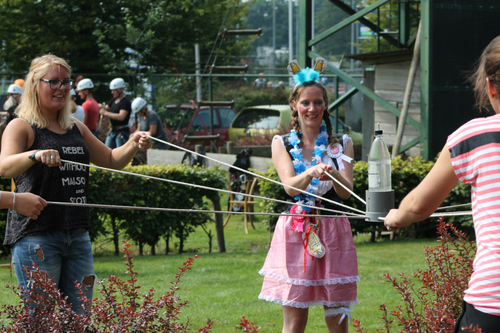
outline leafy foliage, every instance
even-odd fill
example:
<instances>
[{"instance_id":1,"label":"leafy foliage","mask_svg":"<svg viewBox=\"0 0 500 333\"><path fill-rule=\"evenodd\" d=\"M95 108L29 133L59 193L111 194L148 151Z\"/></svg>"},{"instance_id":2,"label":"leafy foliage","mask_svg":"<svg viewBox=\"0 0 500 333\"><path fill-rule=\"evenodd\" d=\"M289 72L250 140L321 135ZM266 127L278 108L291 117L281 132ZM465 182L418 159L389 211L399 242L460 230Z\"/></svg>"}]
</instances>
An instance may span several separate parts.
<instances>
[{"instance_id":1,"label":"leafy foliage","mask_svg":"<svg viewBox=\"0 0 500 333\"><path fill-rule=\"evenodd\" d=\"M384 303L379 307L383 313L382 318L385 328L376 332L390 332L390 328L393 323L397 323L402 332L452 332L456 319L460 315L463 296L473 269L473 261L475 254L475 243L468 240L468 236L449 223L445 223L441 217L438 227L439 240L440 244L433 248L425 247L427 268L411 275L421 282L422 286L417 289L415 285L405 273L400 274L401 282L387 274L383 275L398 291L402 298L403 305L397 306L395 310L388 312ZM364 332L360 320L354 320L354 326L359 333Z\"/></svg>"},{"instance_id":2,"label":"leafy foliage","mask_svg":"<svg viewBox=\"0 0 500 333\"><path fill-rule=\"evenodd\" d=\"M242 328L244 333L255 333L259 331L261 327L255 326L254 323L250 322L243 316L241 321L240 323L240 327L238 328Z\"/></svg>"},{"instance_id":3,"label":"leafy foliage","mask_svg":"<svg viewBox=\"0 0 500 333\"><path fill-rule=\"evenodd\" d=\"M261 179L259 179L259 189L261 196L271 198L282 200L285 200L286 196L286 192L282 186L272 182ZM283 203L279 203L275 201L265 200L258 203L262 209L261 211L267 213L280 213L284 211L287 206ZM281 182L275 168L272 164L266 165L267 172L256 172L256 173L265 177L276 181ZM268 223L271 230L274 230L276 224L279 216L268 216L267 220L263 220L264 223Z\"/></svg>"},{"instance_id":4,"label":"leafy foliage","mask_svg":"<svg viewBox=\"0 0 500 333\"><path fill-rule=\"evenodd\" d=\"M205 209L203 202L203 197L207 197L212 201L219 200L218 193L208 190L196 188L155 179L149 179L126 174L110 172L91 168L89 202L101 203L111 205L187 209ZM183 242L193 230L195 226L201 225L211 220L210 215L201 213L188 213L153 210L134 210L107 208L91 208L91 215L92 227L90 231L93 237L103 232L103 224L114 222L116 226L112 228L114 233L115 251L118 243L118 232L122 230L133 240L139 244L141 255L143 245L150 245L154 254L154 248L161 238L174 235L181 240L179 252L183 251ZM127 166L124 171L136 174L217 188L225 188L225 173L217 168L209 169L198 167L188 167L183 165Z\"/></svg>"},{"instance_id":5,"label":"leafy foliage","mask_svg":"<svg viewBox=\"0 0 500 333\"><path fill-rule=\"evenodd\" d=\"M434 165L433 161L427 161L420 157L410 158L404 160L399 157L392 161L392 186L395 192L395 207L398 207L403 198L414 188L421 182ZM366 162L360 161L354 162L353 171L353 191L359 196L363 198L368 188L368 166ZM402 237L406 237L421 238L419 237L431 238L435 236L435 223L421 223L412 224L409 228L405 228L400 231ZM470 186L459 182L444 202L442 206L449 206L470 203ZM267 181L259 180L260 190L263 196L268 197L285 200L285 193L282 186ZM374 233L382 230L383 225L381 224L366 222L363 220L351 219L351 226L354 233L360 232L361 233L369 232ZM460 217L453 217L449 220L464 230L472 230L472 220L471 216L462 216ZM285 209L284 205L274 202L267 201L259 203L265 212L280 213ZM352 196L344 204L364 211L367 208L358 200ZM269 165L266 173L258 173L268 178L274 179L279 181L279 177L273 165ZM277 218L271 217L269 220L272 227L276 223Z\"/></svg>"},{"instance_id":6,"label":"leafy foliage","mask_svg":"<svg viewBox=\"0 0 500 333\"><path fill-rule=\"evenodd\" d=\"M248 106L282 104L288 104L289 93L286 89L278 88L264 88L256 87L245 82L234 80L229 81L221 81L217 89L214 94L214 100L235 100L235 108L238 112L243 108Z\"/></svg>"},{"instance_id":7,"label":"leafy foliage","mask_svg":"<svg viewBox=\"0 0 500 333\"><path fill-rule=\"evenodd\" d=\"M99 288L102 298L96 298L90 303L81 290L81 286L77 285L83 303L82 308L83 314L76 314L47 274L35 267L31 268L37 277L33 281L33 287L28 290L21 289L17 286L6 286L22 299L20 305L3 305L0 314L0 318L10 319L10 323L6 324L0 321L0 331L5 332L24 332L33 331L33 327L39 332L188 332L189 323L180 323L178 317L181 311L189 302L180 300L180 296L175 296L176 291L180 289L181 279L187 270L190 270L196 256L183 263L171 284L170 291L155 301L153 288L140 298L137 274L133 269L134 265L129 243L125 241L123 247L124 258L126 262L128 279L124 281L117 276L111 276L99 282ZM210 332L213 322L208 321L204 327L196 331L200 333ZM25 273L30 277L30 270L26 268Z\"/></svg>"},{"instance_id":8,"label":"leafy foliage","mask_svg":"<svg viewBox=\"0 0 500 333\"><path fill-rule=\"evenodd\" d=\"M128 73L140 80L140 72L174 72L169 58L178 59L177 65L180 71L194 72L194 44L199 42L201 54L209 54L213 47L215 40L228 9L234 8L226 23L229 28L244 27L243 19L249 4L236 2L231 0L164 0L152 1L142 0L102 1L90 0L85 2L73 0L56 1L52 0L29 1L11 0L0 0L0 33L4 44L0 51L0 56L7 65L10 71L26 71L28 62L38 55L51 52L68 60L74 72L87 73ZM239 61L242 55L247 54L250 47L251 39L228 39L222 46L220 54L232 55L224 61L233 63Z\"/></svg>"},{"instance_id":9,"label":"leafy foliage","mask_svg":"<svg viewBox=\"0 0 500 333\"><path fill-rule=\"evenodd\" d=\"M381 31L389 34L396 38L398 37L394 32L399 31L399 13L398 13L400 2L397 0L392 0L387 3L380 7L379 6L380 11L378 14L376 9L364 17L376 25L379 25ZM382 37L378 43L376 35L371 38L361 40L355 45L359 48L360 52L372 52L397 49L397 46L392 45ZM418 27L418 22L420 18L420 4L415 2L410 4L410 10L409 14L410 24L410 34L415 34ZM369 6L375 3L378 0L367 0L363 2L363 7ZM380 20L378 24L378 15L380 15ZM378 48L380 43L380 51Z\"/></svg>"}]
</instances>

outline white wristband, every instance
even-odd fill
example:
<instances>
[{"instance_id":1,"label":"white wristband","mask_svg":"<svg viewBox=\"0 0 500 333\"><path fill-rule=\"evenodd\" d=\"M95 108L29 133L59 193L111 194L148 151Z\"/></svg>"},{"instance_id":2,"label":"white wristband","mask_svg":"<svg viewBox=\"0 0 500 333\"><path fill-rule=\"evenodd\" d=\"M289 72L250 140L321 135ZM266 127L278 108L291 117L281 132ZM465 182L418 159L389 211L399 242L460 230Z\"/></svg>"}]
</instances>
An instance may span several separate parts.
<instances>
[{"instance_id":1,"label":"white wristband","mask_svg":"<svg viewBox=\"0 0 500 333\"><path fill-rule=\"evenodd\" d=\"M16 193L15 192L11 192L13 193L13 208L11 209L15 210L16 198Z\"/></svg>"}]
</instances>

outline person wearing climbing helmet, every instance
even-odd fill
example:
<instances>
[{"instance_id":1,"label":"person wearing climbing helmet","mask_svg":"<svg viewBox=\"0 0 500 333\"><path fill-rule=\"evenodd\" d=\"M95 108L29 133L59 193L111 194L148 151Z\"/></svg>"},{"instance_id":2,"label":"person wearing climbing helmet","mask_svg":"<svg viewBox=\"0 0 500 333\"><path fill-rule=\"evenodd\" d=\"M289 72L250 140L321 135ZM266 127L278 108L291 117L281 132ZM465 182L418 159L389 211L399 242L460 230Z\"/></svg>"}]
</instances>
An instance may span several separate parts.
<instances>
[{"instance_id":1,"label":"person wearing climbing helmet","mask_svg":"<svg viewBox=\"0 0 500 333\"><path fill-rule=\"evenodd\" d=\"M115 78L110 83L110 89L113 97L108 104L100 108L100 114L109 118L111 125L111 131L108 135L105 142L108 147L113 148L119 147L125 143L128 139L130 134L130 130L128 125L131 113L131 103L125 94L125 81L121 78Z\"/></svg>"},{"instance_id":2,"label":"person wearing climbing helmet","mask_svg":"<svg viewBox=\"0 0 500 333\"><path fill-rule=\"evenodd\" d=\"M152 137L156 138L163 141L168 141L168 138L164 130L162 121L158 114L154 111L147 108L147 102L143 98L139 97L132 102L132 113L138 116L138 124L137 131L145 131L150 132ZM170 147L166 144L162 143L158 141L154 141L154 145L153 148L157 149L166 150Z\"/></svg>"}]
</instances>

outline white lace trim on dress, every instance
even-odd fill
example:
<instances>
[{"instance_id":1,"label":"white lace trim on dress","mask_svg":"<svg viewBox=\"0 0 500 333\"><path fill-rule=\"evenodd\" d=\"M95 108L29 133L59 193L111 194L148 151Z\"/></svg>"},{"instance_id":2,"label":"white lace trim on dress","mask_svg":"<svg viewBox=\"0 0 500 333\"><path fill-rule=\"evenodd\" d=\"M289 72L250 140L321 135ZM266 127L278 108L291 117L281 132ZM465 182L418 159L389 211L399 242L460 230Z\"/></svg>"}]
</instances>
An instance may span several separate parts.
<instances>
[{"instance_id":1,"label":"white lace trim on dress","mask_svg":"<svg viewBox=\"0 0 500 333\"><path fill-rule=\"evenodd\" d=\"M352 320L351 313L354 309L347 307L339 307L337 308L329 308L325 310L325 317L336 316L334 315L342 314L342 315L338 323L340 325L345 318L346 317L348 317L350 322L352 322Z\"/></svg>"},{"instance_id":2,"label":"white lace trim on dress","mask_svg":"<svg viewBox=\"0 0 500 333\"><path fill-rule=\"evenodd\" d=\"M284 306L288 306L298 308L308 308L311 306L325 306L333 308L344 308L348 309L351 307L359 305L359 300L354 301L338 302L317 301L305 302L298 302L283 300L278 298L265 295L259 294L258 298L264 300L272 302Z\"/></svg>"},{"instance_id":3,"label":"white lace trim on dress","mask_svg":"<svg viewBox=\"0 0 500 333\"><path fill-rule=\"evenodd\" d=\"M296 279L284 277L273 273L268 272L263 269L262 268L259 272L260 275L271 278L277 280L281 282L288 283L295 285L310 286L317 286L337 284L346 284L360 281L359 276L353 276L340 278L317 280Z\"/></svg>"}]
</instances>

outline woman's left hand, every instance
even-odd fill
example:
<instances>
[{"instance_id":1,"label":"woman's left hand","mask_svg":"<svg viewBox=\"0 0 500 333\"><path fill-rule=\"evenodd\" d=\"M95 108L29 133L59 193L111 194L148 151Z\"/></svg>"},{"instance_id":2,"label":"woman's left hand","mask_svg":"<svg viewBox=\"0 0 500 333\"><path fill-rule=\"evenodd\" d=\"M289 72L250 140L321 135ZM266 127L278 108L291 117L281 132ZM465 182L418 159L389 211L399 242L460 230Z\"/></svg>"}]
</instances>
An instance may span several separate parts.
<instances>
[{"instance_id":1,"label":"woman's left hand","mask_svg":"<svg viewBox=\"0 0 500 333\"><path fill-rule=\"evenodd\" d=\"M328 164L324 170L324 172L318 179L318 180L323 181L332 181L331 177L325 173L331 174L330 175L337 179L341 176L339 171L333 167L329 165Z\"/></svg>"},{"instance_id":2,"label":"woman's left hand","mask_svg":"<svg viewBox=\"0 0 500 333\"><path fill-rule=\"evenodd\" d=\"M152 147L152 139L149 137L147 137L151 134L148 132L139 132L141 131L133 133L131 139L134 146L134 147L139 149L146 150Z\"/></svg>"}]
</instances>

